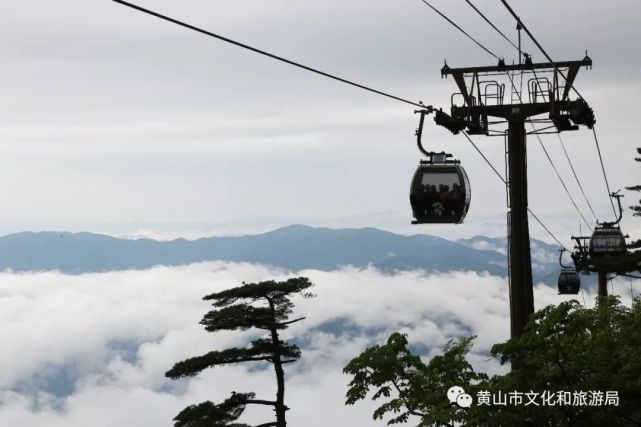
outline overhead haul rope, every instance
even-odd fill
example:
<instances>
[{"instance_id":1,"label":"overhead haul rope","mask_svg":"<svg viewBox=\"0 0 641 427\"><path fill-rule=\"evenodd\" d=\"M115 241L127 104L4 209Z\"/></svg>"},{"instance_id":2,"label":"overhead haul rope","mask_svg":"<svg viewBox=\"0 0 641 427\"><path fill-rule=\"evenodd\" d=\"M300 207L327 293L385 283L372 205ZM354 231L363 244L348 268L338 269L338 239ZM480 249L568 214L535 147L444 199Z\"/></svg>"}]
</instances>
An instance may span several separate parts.
<instances>
[{"instance_id":1,"label":"overhead haul rope","mask_svg":"<svg viewBox=\"0 0 641 427\"><path fill-rule=\"evenodd\" d=\"M557 135L566 158L577 183L586 203L590 210L596 222L597 218L593 208L588 198L578 177L560 134L559 132ZM522 49L513 42L481 11L469 0L464 0L495 30L509 43L521 53L522 53ZM517 91L519 98L522 103L521 94ZM579 213L585 222L585 219L580 211ZM512 81L513 88L515 91L514 82ZM539 141L543 144L539 137Z\"/></svg>"},{"instance_id":2,"label":"overhead haul rope","mask_svg":"<svg viewBox=\"0 0 641 427\"><path fill-rule=\"evenodd\" d=\"M557 135L561 145L569 164L576 181L589 208L596 222L597 218L595 212L589 200L577 175L569 156L567 151L563 140L561 136L559 132Z\"/></svg>"},{"instance_id":3,"label":"overhead haul rope","mask_svg":"<svg viewBox=\"0 0 641 427\"><path fill-rule=\"evenodd\" d=\"M541 135L535 134L544 153L566 193L575 209L588 228L592 231L592 228L581 211L576 203L564 181L555 165L550 156L540 136ZM512 90L517 91L512 77L508 73L508 79L509 77L512 86ZM522 102L521 94L517 90L518 97L520 102ZM534 124L530 122L530 124L534 130L536 130Z\"/></svg>"},{"instance_id":4,"label":"overhead haul rope","mask_svg":"<svg viewBox=\"0 0 641 427\"><path fill-rule=\"evenodd\" d=\"M613 202L612 197L610 197L611 192L607 176L605 169L603 160L599 144L599 141L596 132L595 127L592 129L598 154L601 167L606 186L608 192L608 196L616 219L618 214Z\"/></svg>"},{"instance_id":5,"label":"overhead haul rope","mask_svg":"<svg viewBox=\"0 0 641 427\"><path fill-rule=\"evenodd\" d=\"M415 102L380 91L372 88L337 76L302 64L245 44L214 33L192 25L136 5L122 0L112 0L115 2L147 14L203 34L234 45L288 64L311 72L355 87L420 108L427 108L422 102Z\"/></svg>"},{"instance_id":6,"label":"overhead haul rope","mask_svg":"<svg viewBox=\"0 0 641 427\"><path fill-rule=\"evenodd\" d=\"M467 3L469 5L494 29L510 44L521 54L522 54L522 49L518 46L510 39L493 23L469 0L465 0Z\"/></svg>"},{"instance_id":7,"label":"overhead haul rope","mask_svg":"<svg viewBox=\"0 0 641 427\"><path fill-rule=\"evenodd\" d=\"M530 38L542 52L549 62L559 74L567 83L568 81L566 76L559 68L545 50L532 34L519 17L509 5L506 0L501 0L501 1L518 23L523 28ZM572 84L571 89L576 93L578 97L584 100L583 96L579 92Z\"/></svg>"},{"instance_id":8,"label":"overhead haul rope","mask_svg":"<svg viewBox=\"0 0 641 427\"><path fill-rule=\"evenodd\" d=\"M507 184L508 185L506 180L498 171L492 164L489 160L482 152L465 131L462 131L462 133L472 145L498 177L502 181L507 188ZM565 247L560 241L545 225L532 210L528 207L527 209L530 214L548 234L562 248L568 251Z\"/></svg>"},{"instance_id":9,"label":"overhead haul rope","mask_svg":"<svg viewBox=\"0 0 641 427\"><path fill-rule=\"evenodd\" d=\"M568 79L555 63L545 50L521 20L519 16L515 12L509 5L506 0L501 0L501 1L510 13L513 16L526 32L530 38L553 66L554 68L568 84ZM608 193L608 197L610 201L615 217L618 215L612 199L610 196L612 193L610 189L606 173L595 127L593 126L593 133L602 170ZM585 100L572 83L570 86L580 99Z\"/></svg>"},{"instance_id":10,"label":"overhead haul rope","mask_svg":"<svg viewBox=\"0 0 641 427\"><path fill-rule=\"evenodd\" d=\"M471 39L478 45L491 55L498 59L498 58L494 53L490 51L473 38L458 25L453 21L425 0L421 0L452 25ZM482 152L465 131L461 132L472 145L499 178L507 187L507 182L505 179L492 164ZM565 249L565 247L555 235L549 230L532 210L528 206L528 211L532 216L541 226L561 247Z\"/></svg>"},{"instance_id":11,"label":"overhead haul rope","mask_svg":"<svg viewBox=\"0 0 641 427\"><path fill-rule=\"evenodd\" d=\"M468 33L444 14L427 1L425 0L420 0L425 4L446 20L452 25L465 35L476 44L488 53L498 60L501 58L495 54L474 38Z\"/></svg>"},{"instance_id":12,"label":"overhead haul rope","mask_svg":"<svg viewBox=\"0 0 641 427\"><path fill-rule=\"evenodd\" d=\"M158 18L192 30L251 51L311 72L370 92L374 93L408 104L422 108L428 108L421 102L415 102L380 91L307 66L265 51L214 33L192 25L141 7L123 0L112 0L115 2ZM506 186L506 181L465 132L462 132L465 136ZM498 57L475 40L448 18L424 0L421 0L467 35L489 53L498 59ZM533 217L561 247L565 247L529 208L527 209Z\"/></svg>"}]
</instances>

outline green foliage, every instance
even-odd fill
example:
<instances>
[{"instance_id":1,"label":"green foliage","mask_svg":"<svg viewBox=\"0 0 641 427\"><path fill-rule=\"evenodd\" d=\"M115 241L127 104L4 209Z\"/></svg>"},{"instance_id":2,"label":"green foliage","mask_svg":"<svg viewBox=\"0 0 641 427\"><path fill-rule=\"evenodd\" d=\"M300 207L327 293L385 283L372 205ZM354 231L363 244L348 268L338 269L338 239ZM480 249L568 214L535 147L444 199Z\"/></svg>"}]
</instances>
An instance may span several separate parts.
<instances>
[{"instance_id":1,"label":"green foliage","mask_svg":"<svg viewBox=\"0 0 641 427\"><path fill-rule=\"evenodd\" d=\"M634 212L633 215L636 216L641 216L641 205L633 205L635 206L630 206L630 209ZM641 185L636 185L634 186L626 187L626 190L630 191L634 191L638 192L641 191ZM641 155L641 148L637 148L637 153ZM641 162L641 158L635 158L636 162ZM638 202L641 203L641 200Z\"/></svg>"},{"instance_id":2,"label":"green foliage","mask_svg":"<svg viewBox=\"0 0 641 427\"><path fill-rule=\"evenodd\" d=\"M241 416L245 409L247 401L254 398L254 393L232 393L232 396L220 404L217 405L209 401L187 407L177 415L174 419L176 427L250 427L250 425L234 423Z\"/></svg>"},{"instance_id":3,"label":"green foliage","mask_svg":"<svg viewBox=\"0 0 641 427\"><path fill-rule=\"evenodd\" d=\"M347 394L347 404L352 404L364 399L373 391L373 401L383 398L387 400L374 411L374 419L382 419L386 416L393 416L388 422L389 425L407 422L412 414L421 418L421 426L433 426L448 425L452 421L463 421L466 411L450 404L445 396L448 389L453 386L469 387L476 382L486 379L486 375L475 373L470 364L464 359L474 338L465 338L455 343L450 342L444 349L443 355L436 356L426 365L408 349L407 336L396 333L390 337L385 345L370 347L346 366L344 372L353 376Z\"/></svg>"},{"instance_id":4,"label":"green foliage","mask_svg":"<svg viewBox=\"0 0 641 427\"><path fill-rule=\"evenodd\" d=\"M237 304L218 310L214 310L206 314L200 323L204 326L207 331L214 332L221 330L239 330L243 331L252 328L266 329L269 330L273 325L272 313L269 307L255 307L249 304Z\"/></svg>"},{"instance_id":5,"label":"green foliage","mask_svg":"<svg viewBox=\"0 0 641 427\"><path fill-rule=\"evenodd\" d=\"M624 271L628 272L635 271L641 272L641 251L637 250L641 248L641 240L636 240L628 245L628 249L638 249L635 251L631 252L622 259L624 266L618 271ZM641 216L641 200L638 200L640 204L628 207L633 211L633 216ZM641 185L636 185L625 188L629 191L641 192ZM637 148L637 153L641 155L641 148ZM636 162L641 162L641 158L635 158Z\"/></svg>"},{"instance_id":6,"label":"green foliage","mask_svg":"<svg viewBox=\"0 0 641 427\"><path fill-rule=\"evenodd\" d=\"M192 377L210 367L248 362L265 362L273 364L276 375L277 385L276 401L253 400L253 393L236 394L219 405L210 402L206 402L186 408L175 419L175 427L250 427L235 422L242 414L247 404L254 404L272 406L276 414L276 422L264 424L285 427L284 380L283 364L293 362L301 357L300 349L295 345L279 340L279 332L303 318L288 320L294 306L289 298L296 293L306 298L314 296L306 290L314 285L307 278L299 277L280 282L270 281L251 283L206 296L205 300L211 301L215 309L207 313L200 322L209 332L257 329L266 331L268 336L251 341L248 348L231 348L214 351L176 363L165 375L173 379Z\"/></svg>"},{"instance_id":7,"label":"green foliage","mask_svg":"<svg viewBox=\"0 0 641 427\"><path fill-rule=\"evenodd\" d=\"M641 423L641 363L639 356L641 349L641 304L637 299L631 308L623 307L617 297L600 297L594 309L585 309L576 301L562 303L557 306L549 306L534 314L523 335L493 347L492 352L502 363L518 360L518 368L505 376L494 378L493 386L502 390L569 391L617 391L620 399L620 406L518 407L497 408L502 413L528 420L528 425L542 425L546 423L561 426L565 425L624 426L632 422Z\"/></svg>"},{"instance_id":8,"label":"green foliage","mask_svg":"<svg viewBox=\"0 0 641 427\"><path fill-rule=\"evenodd\" d=\"M235 303L239 300L244 300L251 303L263 300L272 300L278 306L291 308L294 305L288 300L288 296L295 294L300 294L306 297L311 297L314 295L305 291L315 285L307 278L303 277L298 278L292 278L282 282L270 281L265 281L257 283L245 283L241 286L205 296L203 300L213 300L213 306L218 307L224 307ZM282 314L291 314L291 311Z\"/></svg>"},{"instance_id":9,"label":"green foliage","mask_svg":"<svg viewBox=\"0 0 641 427\"><path fill-rule=\"evenodd\" d=\"M352 404L367 397L370 391L374 391L374 399L384 397L389 400L375 412L374 417L380 420L387 412L397 415L388 424L409 421L409 415L417 415L421 420L420 426L452 426L452 421L470 426L626 426L641 425L641 301L636 300L631 308L624 307L616 297L599 298L595 309L586 309L576 301L565 302L555 306L549 306L533 314L522 336L493 346L492 353L501 363L516 363L517 368L505 375L497 375L490 378L475 372L465 359L470 348L472 337L445 348L443 354L435 357L426 365L408 350L406 337L398 334L393 334L386 345L369 348L347 365L344 371L354 376L347 393L347 403ZM480 389L493 394L515 392L566 392L617 391L619 398L619 406L537 406L529 405L485 406L473 405L469 410L450 406L446 396L447 389L453 385L461 386L473 397Z\"/></svg>"},{"instance_id":10,"label":"green foliage","mask_svg":"<svg viewBox=\"0 0 641 427\"><path fill-rule=\"evenodd\" d=\"M300 358L301 354L300 349L295 345L279 341L277 346L274 346L273 341L269 338L253 340L249 348L232 348L221 351L213 351L201 356L188 359L178 363L170 370L165 373L166 377L174 379L185 377L193 377L203 370L214 366L240 363L252 361L263 361L272 362L276 351L280 352L280 357L288 360Z\"/></svg>"}]
</instances>

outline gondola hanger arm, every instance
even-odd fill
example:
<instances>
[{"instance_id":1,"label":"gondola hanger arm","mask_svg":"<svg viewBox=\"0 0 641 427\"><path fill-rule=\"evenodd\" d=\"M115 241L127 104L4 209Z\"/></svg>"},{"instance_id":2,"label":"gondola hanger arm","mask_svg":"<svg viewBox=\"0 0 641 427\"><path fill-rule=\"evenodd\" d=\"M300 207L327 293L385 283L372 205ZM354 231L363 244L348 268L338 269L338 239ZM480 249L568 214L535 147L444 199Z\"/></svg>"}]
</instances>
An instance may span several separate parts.
<instances>
[{"instance_id":1,"label":"gondola hanger arm","mask_svg":"<svg viewBox=\"0 0 641 427\"><path fill-rule=\"evenodd\" d=\"M432 106L426 106L426 108L424 109L414 111L415 114L420 114L419 126L416 130L415 134L417 137L417 145L420 151L427 157L431 157L433 153L429 152L423 147L422 142L422 134L424 123L425 117L427 114L431 114L434 110Z\"/></svg>"}]
</instances>

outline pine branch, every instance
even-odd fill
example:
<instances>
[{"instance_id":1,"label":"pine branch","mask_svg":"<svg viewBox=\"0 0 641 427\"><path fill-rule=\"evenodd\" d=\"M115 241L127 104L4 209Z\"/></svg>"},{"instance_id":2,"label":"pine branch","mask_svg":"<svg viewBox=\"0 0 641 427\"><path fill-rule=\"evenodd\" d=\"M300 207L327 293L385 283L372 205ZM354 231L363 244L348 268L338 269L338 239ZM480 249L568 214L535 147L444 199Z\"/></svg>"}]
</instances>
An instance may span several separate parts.
<instances>
[{"instance_id":1,"label":"pine branch","mask_svg":"<svg viewBox=\"0 0 641 427\"><path fill-rule=\"evenodd\" d=\"M281 326L281 325L284 326L292 324L306 319L306 317L302 317L289 321L283 322L279 322L278 325Z\"/></svg>"},{"instance_id":2,"label":"pine branch","mask_svg":"<svg viewBox=\"0 0 641 427\"><path fill-rule=\"evenodd\" d=\"M253 345L249 348L232 348L221 351L213 351L201 356L195 357L176 363L173 368L165 373L166 377L174 379L185 377L193 377L203 370L215 366L240 363L254 361L271 361L272 351L265 351L263 344L257 347Z\"/></svg>"},{"instance_id":3,"label":"pine branch","mask_svg":"<svg viewBox=\"0 0 641 427\"><path fill-rule=\"evenodd\" d=\"M200 322L208 332L216 332L222 330L247 330L253 328L268 330L273 328L280 329L286 329L288 325L298 322L306 318L303 317L289 321L284 321L289 314L289 309L282 307L278 308L272 313L271 309L267 307L257 307L247 304L236 304L217 310L213 310L207 313Z\"/></svg>"},{"instance_id":4,"label":"pine branch","mask_svg":"<svg viewBox=\"0 0 641 427\"><path fill-rule=\"evenodd\" d=\"M205 300L212 300L215 307L226 307L239 301L254 302L270 297L274 299L277 303L281 303L281 300L292 294L302 293L307 289L314 285L308 278L302 277L289 279L282 282L270 281L266 281L258 283L243 283L243 286L226 290L208 295L203 298Z\"/></svg>"},{"instance_id":5,"label":"pine branch","mask_svg":"<svg viewBox=\"0 0 641 427\"><path fill-rule=\"evenodd\" d=\"M641 206L630 206L630 209L634 212L633 215L634 216L641 216Z\"/></svg>"},{"instance_id":6,"label":"pine branch","mask_svg":"<svg viewBox=\"0 0 641 427\"><path fill-rule=\"evenodd\" d=\"M213 351L202 356L192 358L179 362L170 370L165 373L165 376L172 379L177 379L185 377L193 377L203 370L212 367L221 365L242 363L246 362L271 361L270 356L252 357L243 357L236 355L228 355L231 350L242 350L240 349L232 349L221 352Z\"/></svg>"},{"instance_id":7,"label":"pine branch","mask_svg":"<svg viewBox=\"0 0 641 427\"><path fill-rule=\"evenodd\" d=\"M175 427L250 427L249 425L236 423L235 422L243 413L248 402L255 397L255 393L232 393L231 397L220 404L215 404L209 401L187 407L174 418L175 423Z\"/></svg>"},{"instance_id":8,"label":"pine branch","mask_svg":"<svg viewBox=\"0 0 641 427\"><path fill-rule=\"evenodd\" d=\"M273 327L274 321L271 311L265 307L257 307L247 304L237 304L220 309L211 311L206 314L200 323L205 326L205 329L210 332L214 332L222 330L247 330L251 328L255 328L269 330Z\"/></svg>"},{"instance_id":9,"label":"pine branch","mask_svg":"<svg viewBox=\"0 0 641 427\"><path fill-rule=\"evenodd\" d=\"M274 344L271 339L262 339L254 340L249 348L232 348L221 351L213 351L201 356L192 358L176 363L172 369L166 372L165 376L169 378L176 379L184 377L193 377L203 370L215 366L251 362L267 361L273 363L274 352ZM298 346L279 341L278 345L280 348L281 357L289 359L297 359L302 355Z\"/></svg>"},{"instance_id":10,"label":"pine branch","mask_svg":"<svg viewBox=\"0 0 641 427\"><path fill-rule=\"evenodd\" d=\"M246 403L248 404L265 405L270 406L274 406L278 403L274 401L260 400L247 400Z\"/></svg>"}]
</instances>

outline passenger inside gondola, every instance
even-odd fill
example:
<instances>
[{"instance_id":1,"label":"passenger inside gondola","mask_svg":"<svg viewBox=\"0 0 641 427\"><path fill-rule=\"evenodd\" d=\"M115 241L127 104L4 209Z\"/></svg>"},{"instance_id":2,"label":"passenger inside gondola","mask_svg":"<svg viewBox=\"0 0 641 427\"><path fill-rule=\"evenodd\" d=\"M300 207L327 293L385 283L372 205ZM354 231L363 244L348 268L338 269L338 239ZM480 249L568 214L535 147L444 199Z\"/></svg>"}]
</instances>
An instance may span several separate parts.
<instances>
[{"instance_id":1,"label":"passenger inside gondola","mask_svg":"<svg viewBox=\"0 0 641 427\"><path fill-rule=\"evenodd\" d=\"M421 178L419 186L423 191L420 197L421 214L425 216L458 216L462 215L465 205L464 194L462 190L458 175L452 172L445 172L443 173L425 173Z\"/></svg>"},{"instance_id":2,"label":"passenger inside gondola","mask_svg":"<svg viewBox=\"0 0 641 427\"><path fill-rule=\"evenodd\" d=\"M434 216L442 216L444 213L444 208L442 204L438 202L432 204L431 210L431 214Z\"/></svg>"}]
</instances>

